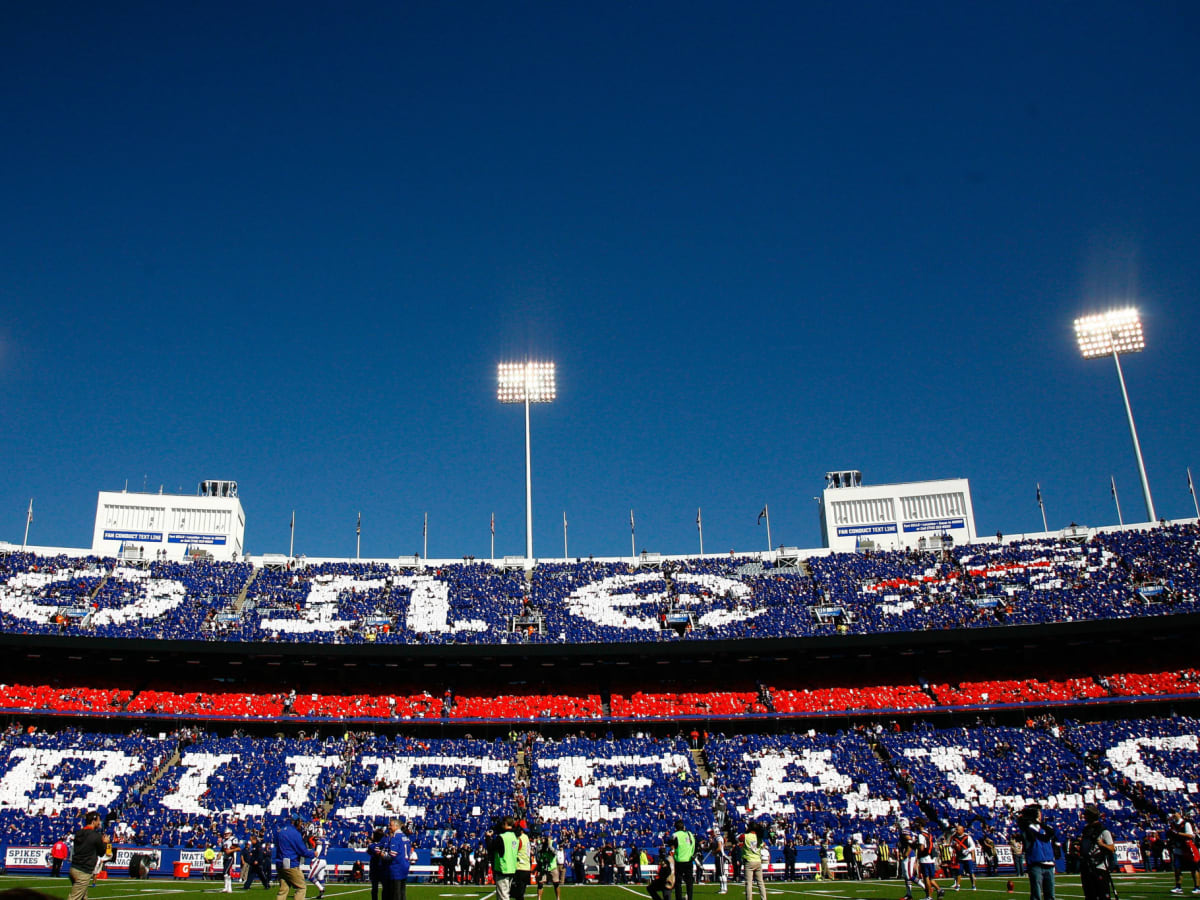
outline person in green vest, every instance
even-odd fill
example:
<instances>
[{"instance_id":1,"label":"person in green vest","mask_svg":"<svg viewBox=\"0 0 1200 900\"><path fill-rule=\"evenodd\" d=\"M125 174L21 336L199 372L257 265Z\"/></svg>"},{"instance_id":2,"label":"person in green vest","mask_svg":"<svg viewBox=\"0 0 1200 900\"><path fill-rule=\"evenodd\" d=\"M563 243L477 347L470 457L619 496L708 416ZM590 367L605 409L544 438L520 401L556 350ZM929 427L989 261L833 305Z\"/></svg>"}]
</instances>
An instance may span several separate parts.
<instances>
[{"instance_id":1,"label":"person in green vest","mask_svg":"<svg viewBox=\"0 0 1200 900\"><path fill-rule=\"evenodd\" d=\"M513 882L517 868L517 858L518 840L514 830L515 821L512 816L507 816L501 821L498 832L489 831L487 835L489 839L488 847L492 860L493 875L498 900L510 900Z\"/></svg>"},{"instance_id":2,"label":"person in green vest","mask_svg":"<svg viewBox=\"0 0 1200 900\"><path fill-rule=\"evenodd\" d=\"M697 844L695 835L687 830L683 819L676 819L674 825L675 829L668 842L673 852L674 878L674 892L675 900L684 900L684 886L686 883L686 900L692 900L694 881L694 861Z\"/></svg>"},{"instance_id":3,"label":"person in green vest","mask_svg":"<svg viewBox=\"0 0 1200 900\"><path fill-rule=\"evenodd\" d=\"M745 885L745 892L746 900L753 900L755 881L757 883L761 900L767 900L767 895L763 873L762 848L763 849L765 830L761 823L752 823L740 839Z\"/></svg>"}]
</instances>

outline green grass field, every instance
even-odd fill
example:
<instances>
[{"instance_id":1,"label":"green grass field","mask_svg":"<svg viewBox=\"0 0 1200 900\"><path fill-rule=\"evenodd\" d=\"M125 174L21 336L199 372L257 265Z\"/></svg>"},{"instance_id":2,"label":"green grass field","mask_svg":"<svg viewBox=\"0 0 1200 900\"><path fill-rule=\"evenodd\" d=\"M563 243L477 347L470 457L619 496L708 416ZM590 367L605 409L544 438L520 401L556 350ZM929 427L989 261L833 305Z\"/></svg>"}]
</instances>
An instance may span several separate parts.
<instances>
[{"instance_id":1,"label":"green grass field","mask_svg":"<svg viewBox=\"0 0 1200 900\"><path fill-rule=\"evenodd\" d=\"M903 885L897 881L805 882L769 882L768 893L781 899L807 895L813 900L903 900ZM127 900L131 898L189 894L220 895L219 883L197 881L179 882L168 879L145 881L113 879L96 883L89 892L89 900ZM1168 897L1174 881L1168 872L1146 875L1117 875L1115 881L1121 900L1145 900ZM495 896L490 888L469 886L409 885L407 891L408 900L485 900ZM1024 878L1014 879L1014 892L1010 895L1006 889L1008 878L979 878L979 891L964 890L957 895L948 890L946 900L968 899L995 900L1004 897L1023 900L1028 897L1028 883ZM628 900L630 896L647 897L645 889L634 885L602 886L567 886L562 891L564 900ZM0 890L21 887L32 888L57 898L65 898L69 887L67 878L0 876ZM326 888L325 900L370 900L370 886L332 883ZM1082 900L1083 895L1078 876L1059 875L1055 895L1064 900ZM696 885L694 897L715 900L718 888L711 884ZM274 898L275 885L268 891L258 887L242 893L238 887L235 892L250 898ZM727 900L742 900L745 889L731 883ZM536 895L532 887L526 894L526 900L535 900ZM315 898L315 889L309 886L308 898ZM542 900L553 900L547 888ZM1190 896L1191 883L1186 883L1185 888ZM941 881L944 888L953 881Z\"/></svg>"}]
</instances>

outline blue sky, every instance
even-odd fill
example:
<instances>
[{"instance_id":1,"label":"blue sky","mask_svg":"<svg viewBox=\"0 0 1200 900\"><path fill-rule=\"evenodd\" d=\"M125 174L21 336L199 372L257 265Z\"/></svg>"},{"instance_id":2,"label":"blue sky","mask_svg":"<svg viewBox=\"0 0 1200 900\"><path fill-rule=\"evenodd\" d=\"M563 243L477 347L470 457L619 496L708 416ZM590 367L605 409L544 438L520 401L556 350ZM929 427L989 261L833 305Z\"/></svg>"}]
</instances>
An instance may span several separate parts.
<instances>
[{"instance_id":1,"label":"blue sky","mask_svg":"<svg viewBox=\"0 0 1200 900\"><path fill-rule=\"evenodd\" d=\"M495 363L529 355L559 363L559 400L533 410L535 551L561 554L561 511L568 511L572 555L628 553L628 509L637 510L639 550L694 552L696 507L703 507L707 551L766 547L756 513L769 502L775 543L819 546L815 503L825 470L858 467L870 483L969 476L980 532L1040 529L1033 484L1041 481L1051 525L1115 522L1108 477L1115 476L1127 520L1141 509L1137 475L1113 365L1078 359L1070 326L1074 315L1135 301L1144 312L1148 349L1124 363L1159 515L1192 515L1184 467L1200 472L1194 368L1200 337L1200 6L1190 3L944 3L88 4L64 2L0 8L0 197L0 429L6 476L0 484L0 539L20 541L28 498L35 497L34 543L87 546L98 489L193 489L202 477L240 481L250 553L286 550L290 510L297 509L297 552L351 556L356 512L363 511L363 555L386 556L420 550L422 513L430 513L430 556L488 555L488 516L497 514L497 554L524 551L523 425L520 409L495 402Z\"/></svg>"}]
</instances>

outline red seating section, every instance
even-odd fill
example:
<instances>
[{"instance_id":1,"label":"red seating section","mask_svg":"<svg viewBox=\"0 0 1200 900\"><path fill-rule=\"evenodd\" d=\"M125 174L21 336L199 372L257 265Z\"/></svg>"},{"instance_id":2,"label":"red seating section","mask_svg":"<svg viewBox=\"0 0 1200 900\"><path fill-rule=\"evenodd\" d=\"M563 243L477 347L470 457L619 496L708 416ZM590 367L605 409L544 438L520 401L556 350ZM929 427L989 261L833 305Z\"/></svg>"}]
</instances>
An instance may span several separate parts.
<instances>
[{"instance_id":1,"label":"red seating section","mask_svg":"<svg viewBox=\"0 0 1200 900\"><path fill-rule=\"evenodd\" d=\"M931 708L938 704L917 684L893 686L879 685L859 688L771 689L776 712L783 713L814 713L819 712L873 709L900 710Z\"/></svg>"},{"instance_id":2,"label":"red seating section","mask_svg":"<svg viewBox=\"0 0 1200 900\"><path fill-rule=\"evenodd\" d=\"M283 693L140 690L80 686L0 684L0 709L67 712L119 712L223 718L324 718L377 720L460 719L602 719L606 713L600 693L574 694L519 693L515 694L434 694L427 692L400 694L298 694L293 698ZM699 692L618 690L611 694L610 711L613 718L653 719L685 716L734 717L750 714L815 714L858 710L905 711L943 707L1068 702L1097 698L1200 695L1200 668L1146 673L1117 673L1060 679L1006 679L932 684L927 689L918 684L807 688L801 686L769 687L772 709L765 706L757 690Z\"/></svg>"}]
</instances>

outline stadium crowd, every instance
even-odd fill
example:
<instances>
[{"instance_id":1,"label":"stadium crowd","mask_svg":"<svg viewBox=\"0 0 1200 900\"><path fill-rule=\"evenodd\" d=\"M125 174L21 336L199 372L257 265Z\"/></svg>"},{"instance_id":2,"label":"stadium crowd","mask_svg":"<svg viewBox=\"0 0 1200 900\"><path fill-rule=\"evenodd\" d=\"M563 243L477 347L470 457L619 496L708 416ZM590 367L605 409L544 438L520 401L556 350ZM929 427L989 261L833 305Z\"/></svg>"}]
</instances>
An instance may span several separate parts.
<instances>
[{"instance_id":1,"label":"stadium crowd","mask_svg":"<svg viewBox=\"0 0 1200 900\"><path fill-rule=\"evenodd\" d=\"M672 559L646 570L628 562L543 562L534 567L528 582L523 573L478 563L407 567L378 562L331 562L280 569L208 561L147 563L144 567L116 560L12 553L0 557L0 629L10 633L267 642L368 643L597 643L797 637L918 631L1167 615L1200 610L1199 528L1192 524L1172 524L1141 530L1095 533L1089 540L1031 539L971 544L935 551L886 551L816 555L797 564L776 564L751 557Z\"/></svg>"}]
</instances>

